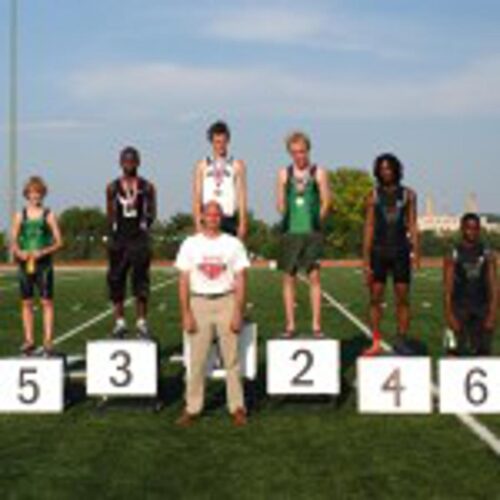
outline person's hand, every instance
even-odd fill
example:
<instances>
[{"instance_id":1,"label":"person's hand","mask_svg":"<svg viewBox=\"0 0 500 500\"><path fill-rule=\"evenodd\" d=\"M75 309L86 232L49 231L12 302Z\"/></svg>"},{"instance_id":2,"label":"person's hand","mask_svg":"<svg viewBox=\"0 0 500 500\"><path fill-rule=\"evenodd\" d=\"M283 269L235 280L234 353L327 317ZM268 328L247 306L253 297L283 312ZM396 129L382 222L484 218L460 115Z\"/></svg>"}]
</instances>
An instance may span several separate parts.
<instances>
[{"instance_id":1,"label":"person's hand","mask_svg":"<svg viewBox=\"0 0 500 500\"><path fill-rule=\"evenodd\" d=\"M238 238L243 241L246 237L247 233L247 227L246 223L240 223L238 227L237 234Z\"/></svg>"},{"instance_id":2,"label":"person's hand","mask_svg":"<svg viewBox=\"0 0 500 500\"><path fill-rule=\"evenodd\" d=\"M40 250L36 250L32 252L31 257L32 258L36 261L37 261L44 256L43 252Z\"/></svg>"},{"instance_id":3,"label":"person's hand","mask_svg":"<svg viewBox=\"0 0 500 500\"><path fill-rule=\"evenodd\" d=\"M16 252L16 256L19 261L24 262L28 261L29 257L30 259L30 254L27 252L23 251L19 250L21 251Z\"/></svg>"},{"instance_id":4,"label":"person's hand","mask_svg":"<svg viewBox=\"0 0 500 500\"><path fill-rule=\"evenodd\" d=\"M235 311L232 318L230 326L231 331L235 334L239 334L242 328L243 323L243 319L242 315L240 311Z\"/></svg>"},{"instance_id":5,"label":"person's hand","mask_svg":"<svg viewBox=\"0 0 500 500\"><path fill-rule=\"evenodd\" d=\"M366 263L363 267L363 272L366 285L370 287L372 285L373 281L373 273L371 267L367 264Z\"/></svg>"},{"instance_id":6,"label":"person's hand","mask_svg":"<svg viewBox=\"0 0 500 500\"><path fill-rule=\"evenodd\" d=\"M496 319L494 314L489 314L486 318L483 324L483 328L487 331L490 332L494 330L495 328Z\"/></svg>"},{"instance_id":7,"label":"person's hand","mask_svg":"<svg viewBox=\"0 0 500 500\"><path fill-rule=\"evenodd\" d=\"M195 334L197 330L197 327L195 319L191 311L190 311L183 315L182 323L183 329L186 333L190 334Z\"/></svg>"},{"instance_id":8,"label":"person's hand","mask_svg":"<svg viewBox=\"0 0 500 500\"><path fill-rule=\"evenodd\" d=\"M455 332L457 332L461 330L461 324L458 320L454 314L450 314L447 321L450 328Z\"/></svg>"}]
</instances>

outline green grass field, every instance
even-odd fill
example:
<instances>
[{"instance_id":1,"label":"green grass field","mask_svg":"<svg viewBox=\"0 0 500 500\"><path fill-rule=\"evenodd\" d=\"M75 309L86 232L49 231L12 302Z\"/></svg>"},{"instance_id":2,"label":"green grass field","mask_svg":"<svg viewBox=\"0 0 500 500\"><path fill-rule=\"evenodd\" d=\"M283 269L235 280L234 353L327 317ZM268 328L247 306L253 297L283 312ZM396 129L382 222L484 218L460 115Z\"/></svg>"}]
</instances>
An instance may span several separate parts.
<instances>
[{"instance_id":1,"label":"green grass field","mask_svg":"<svg viewBox=\"0 0 500 500\"><path fill-rule=\"evenodd\" d=\"M168 362L168 355L179 350L181 337L175 284L170 270L154 272L154 285L171 280L152 294L150 321L161 343L163 411L155 413L132 408L99 412L95 401L86 399L82 387L72 387L75 403L59 416L0 416L0 489L3 498L66 498L82 496L98 498L371 498L500 498L500 458L453 416L432 415L415 417L363 416L356 412L356 396L353 384L355 354L367 343L359 330L335 309L325 303L324 314L325 333L343 341L345 389L337 405L322 399L271 399L265 396L264 340L277 334L283 326L279 273L266 270L255 270L250 273L249 294L253 319L258 323L260 339L260 377L255 389L255 404L247 428L233 429L225 410L222 383L210 383L206 416L192 429L179 429L173 424L182 407L182 367ZM56 336L60 337L108 308L103 272L58 272ZM442 319L440 271L424 269L416 279L413 297L413 333L426 342L433 357L440 355ZM14 275L4 275L0 284L1 356L15 355L21 342L18 293ZM348 268L324 271L324 289L360 318L365 320L366 297L359 272ZM83 353L86 340L106 337L112 324L110 316L60 343L58 349L67 353ZM303 331L308 330L308 298L306 285L300 285L298 308ZM500 437L500 415L477 418ZM497 334L495 352L500 352L499 338ZM388 319L386 331L394 330ZM387 316L393 316L389 302Z\"/></svg>"}]
</instances>

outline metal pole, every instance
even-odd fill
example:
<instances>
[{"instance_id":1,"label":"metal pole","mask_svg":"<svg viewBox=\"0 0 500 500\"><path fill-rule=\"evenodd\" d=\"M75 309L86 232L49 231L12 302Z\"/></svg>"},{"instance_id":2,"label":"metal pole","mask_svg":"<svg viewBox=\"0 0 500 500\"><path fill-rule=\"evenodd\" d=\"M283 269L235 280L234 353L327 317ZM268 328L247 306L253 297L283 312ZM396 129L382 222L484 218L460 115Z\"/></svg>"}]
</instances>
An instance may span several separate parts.
<instances>
[{"instance_id":1,"label":"metal pole","mask_svg":"<svg viewBox=\"0 0 500 500\"><path fill-rule=\"evenodd\" d=\"M10 221L14 218L17 208L17 185L18 163L18 111L17 107L18 91L18 0L11 0L10 5L10 81L9 104L9 188L8 198Z\"/></svg>"}]
</instances>

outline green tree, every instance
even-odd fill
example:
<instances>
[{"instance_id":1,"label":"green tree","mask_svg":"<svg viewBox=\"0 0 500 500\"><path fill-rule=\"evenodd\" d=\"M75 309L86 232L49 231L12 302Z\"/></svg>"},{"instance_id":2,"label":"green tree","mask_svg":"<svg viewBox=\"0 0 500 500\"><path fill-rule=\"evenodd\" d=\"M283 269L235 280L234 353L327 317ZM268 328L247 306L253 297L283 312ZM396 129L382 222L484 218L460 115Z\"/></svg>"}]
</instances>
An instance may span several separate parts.
<instances>
[{"instance_id":1,"label":"green tree","mask_svg":"<svg viewBox=\"0 0 500 500\"><path fill-rule=\"evenodd\" d=\"M357 257L361 255L364 222L365 216L365 201L368 194L373 187L373 182L369 173L361 169L346 167L342 167L334 171L329 172L329 180L334 199L333 207L334 211L325 223L326 241L326 257Z\"/></svg>"}]
</instances>

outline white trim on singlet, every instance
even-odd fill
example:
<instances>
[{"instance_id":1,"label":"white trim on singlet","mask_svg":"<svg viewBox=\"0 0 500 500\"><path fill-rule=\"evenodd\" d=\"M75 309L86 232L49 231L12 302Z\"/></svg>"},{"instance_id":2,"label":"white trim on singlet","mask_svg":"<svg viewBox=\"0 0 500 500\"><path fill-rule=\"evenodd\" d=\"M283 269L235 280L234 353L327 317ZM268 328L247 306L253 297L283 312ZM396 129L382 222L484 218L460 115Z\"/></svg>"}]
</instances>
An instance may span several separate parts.
<instances>
[{"instance_id":1,"label":"white trim on singlet","mask_svg":"<svg viewBox=\"0 0 500 500\"><path fill-rule=\"evenodd\" d=\"M236 214L237 208L236 178L235 165L234 157L222 158L215 160L210 157L206 157L204 165L202 179L202 203L203 205L211 201L217 201L221 206L224 216L228 217L232 217ZM223 166L215 168L218 163L223 163ZM217 176L220 168L222 177Z\"/></svg>"}]
</instances>

